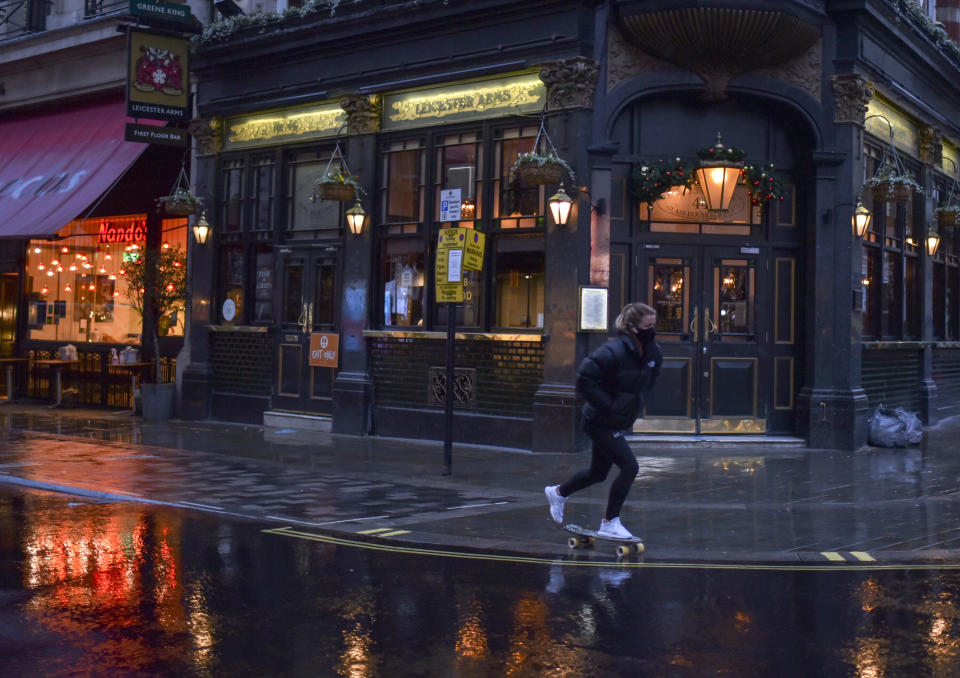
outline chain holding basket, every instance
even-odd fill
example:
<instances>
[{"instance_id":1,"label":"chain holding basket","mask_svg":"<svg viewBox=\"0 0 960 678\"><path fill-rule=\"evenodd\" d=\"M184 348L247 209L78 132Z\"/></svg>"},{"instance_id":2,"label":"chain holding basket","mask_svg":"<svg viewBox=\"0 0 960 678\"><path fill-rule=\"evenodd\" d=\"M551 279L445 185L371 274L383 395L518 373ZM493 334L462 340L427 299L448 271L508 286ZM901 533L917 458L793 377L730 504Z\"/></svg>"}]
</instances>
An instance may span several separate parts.
<instances>
[{"instance_id":1,"label":"chain holding basket","mask_svg":"<svg viewBox=\"0 0 960 678\"><path fill-rule=\"evenodd\" d=\"M863 122L875 117L885 121L889 128L889 148L884 149L880 164L875 175L864 183L870 188L875 202L892 203L902 203L909 202L915 193L922 193L923 189L906 169L895 148L893 126L887 118L877 113L866 118Z\"/></svg>"},{"instance_id":2,"label":"chain holding basket","mask_svg":"<svg viewBox=\"0 0 960 678\"><path fill-rule=\"evenodd\" d=\"M571 168L559 155L545 128L544 116L541 115L540 126L531 151L519 154L511 169L509 178L511 185L518 178L527 185L561 184L566 176L574 186L576 182L575 176ZM548 152L544 154L538 152L542 140L546 142Z\"/></svg>"},{"instance_id":3,"label":"chain holding basket","mask_svg":"<svg viewBox=\"0 0 960 678\"><path fill-rule=\"evenodd\" d=\"M170 194L157 198L157 202L169 216L188 216L196 214L203 206L203 199L192 194L190 190L190 182L185 169L185 164L182 164Z\"/></svg>"}]
</instances>

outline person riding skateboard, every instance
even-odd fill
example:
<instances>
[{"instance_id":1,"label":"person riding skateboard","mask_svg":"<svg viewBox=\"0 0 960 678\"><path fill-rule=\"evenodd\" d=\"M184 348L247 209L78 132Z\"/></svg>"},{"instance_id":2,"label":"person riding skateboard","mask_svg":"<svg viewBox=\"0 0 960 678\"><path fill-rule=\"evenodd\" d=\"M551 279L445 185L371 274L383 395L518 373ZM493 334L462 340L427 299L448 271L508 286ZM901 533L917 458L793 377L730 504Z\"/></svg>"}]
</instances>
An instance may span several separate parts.
<instances>
[{"instance_id":1,"label":"person riding skateboard","mask_svg":"<svg viewBox=\"0 0 960 678\"><path fill-rule=\"evenodd\" d=\"M589 467L576 473L563 484L545 487L551 517L558 524L562 524L565 500L573 493L605 480L614 463L620 471L610 487L605 515L597 535L618 539L630 539L633 535L620 523L620 512L639 469L636 458L625 439L623 431L630 428L643 408L646 396L655 384L662 364L662 352L655 340L656 311L646 304L636 302L626 305L616 319L617 335L584 359L577 369L576 389L585 400L582 412L584 430L592 442L591 462Z\"/></svg>"}]
</instances>

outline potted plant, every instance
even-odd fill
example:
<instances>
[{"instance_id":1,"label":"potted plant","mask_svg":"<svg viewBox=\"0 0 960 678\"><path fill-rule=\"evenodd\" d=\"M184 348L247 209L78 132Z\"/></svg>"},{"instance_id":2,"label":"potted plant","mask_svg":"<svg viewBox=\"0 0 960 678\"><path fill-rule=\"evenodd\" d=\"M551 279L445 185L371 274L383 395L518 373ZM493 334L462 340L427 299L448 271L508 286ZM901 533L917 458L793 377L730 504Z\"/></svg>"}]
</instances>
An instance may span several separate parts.
<instances>
[{"instance_id":1,"label":"potted plant","mask_svg":"<svg viewBox=\"0 0 960 678\"><path fill-rule=\"evenodd\" d=\"M775 168L774 163L745 165L741 173L753 206L765 206L768 202L776 200L784 201L784 191L782 181L774 174Z\"/></svg>"},{"instance_id":2,"label":"potted plant","mask_svg":"<svg viewBox=\"0 0 960 678\"><path fill-rule=\"evenodd\" d=\"M864 184L870 188L875 202L896 203L901 203L910 201L914 193L922 193L922 188L908 172L891 163L885 162L873 177Z\"/></svg>"},{"instance_id":3,"label":"potted plant","mask_svg":"<svg viewBox=\"0 0 960 678\"><path fill-rule=\"evenodd\" d=\"M571 168L564 160L554 153L542 154L532 151L519 154L511 168L509 178L511 185L517 177L526 184L553 184L562 182L565 176L570 179L571 185L576 185L575 176Z\"/></svg>"},{"instance_id":4,"label":"potted plant","mask_svg":"<svg viewBox=\"0 0 960 678\"><path fill-rule=\"evenodd\" d=\"M188 189L179 186L169 195L157 198L157 203L162 206L166 213L171 216L189 216L197 213L203 207L203 199L192 194Z\"/></svg>"},{"instance_id":5,"label":"potted plant","mask_svg":"<svg viewBox=\"0 0 960 678\"><path fill-rule=\"evenodd\" d=\"M316 180L316 188L320 199L338 201L342 202L365 198L365 193L356 177L340 167L333 167Z\"/></svg>"},{"instance_id":6,"label":"potted plant","mask_svg":"<svg viewBox=\"0 0 960 678\"><path fill-rule=\"evenodd\" d=\"M940 228L952 227L960 225L960 205L954 204L942 204L936 208L937 223Z\"/></svg>"},{"instance_id":7,"label":"potted plant","mask_svg":"<svg viewBox=\"0 0 960 678\"><path fill-rule=\"evenodd\" d=\"M172 417L176 385L172 383L161 383L161 360L159 348L159 338L162 327L164 334L168 331L176 313L182 314L185 310L186 290L186 270L185 259L179 247L159 250L154 256L156 267L149 266L144 253L125 264L121 272L127 283L126 295L131 307L141 316L143 337L150 336L153 341L155 361L154 382L149 384L146 379L141 387L142 412L145 419L166 419ZM145 313L146 308L152 308L152 326L147 327Z\"/></svg>"},{"instance_id":8,"label":"potted plant","mask_svg":"<svg viewBox=\"0 0 960 678\"><path fill-rule=\"evenodd\" d=\"M655 162L648 162L644 160L634 167L631 177L631 192L638 203L646 203L650 209L653 203L662 198L673 187L682 186L686 189L692 179L685 161L677 157L672 160L659 159Z\"/></svg>"}]
</instances>

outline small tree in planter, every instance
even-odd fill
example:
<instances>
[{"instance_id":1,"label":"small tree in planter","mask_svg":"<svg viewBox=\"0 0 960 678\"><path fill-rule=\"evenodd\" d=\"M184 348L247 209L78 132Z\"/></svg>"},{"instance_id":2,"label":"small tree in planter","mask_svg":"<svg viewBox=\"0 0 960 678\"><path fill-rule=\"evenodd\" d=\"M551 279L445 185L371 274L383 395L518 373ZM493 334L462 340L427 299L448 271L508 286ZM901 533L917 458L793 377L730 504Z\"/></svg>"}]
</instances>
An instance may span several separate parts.
<instances>
[{"instance_id":1,"label":"small tree in planter","mask_svg":"<svg viewBox=\"0 0 960 678\"><path fill-rule=\"evenodd\" d=\"M175 384L161 384L161 358L159 348L160 327L164 325L169 328L174 313L185 312L186 288L186 268L185 259L179 247L159 250L156 259L155 276L148 266L144 254L125 264L121 272L127 284L126 296L131 306L141 317L143 337L149 333L153 340L155 355L155 383L151 389L145 381L142 390L144 401L143 413L146 418L169 418ZM147 399L155 392L158 398L169 399L169 404L159 408L148 407ZM147 327L145 310L152 307L152 326ZM165 408L166 414L159 411Z\"/></svg>"},{"instance_id":2,"label":"small tree in planter","mask_svg":"<svg viewBox=\"0 0 960 678\"><path fill-rule=\"evenodd\" d=\"M922 188L907 171L900 167L899 163L893 164L885 161L874 176L867 180L865 185L870 188L875 202L896 203L902 203L910 201L915 193L923 194Z\"/></svg>"}]
</instances>

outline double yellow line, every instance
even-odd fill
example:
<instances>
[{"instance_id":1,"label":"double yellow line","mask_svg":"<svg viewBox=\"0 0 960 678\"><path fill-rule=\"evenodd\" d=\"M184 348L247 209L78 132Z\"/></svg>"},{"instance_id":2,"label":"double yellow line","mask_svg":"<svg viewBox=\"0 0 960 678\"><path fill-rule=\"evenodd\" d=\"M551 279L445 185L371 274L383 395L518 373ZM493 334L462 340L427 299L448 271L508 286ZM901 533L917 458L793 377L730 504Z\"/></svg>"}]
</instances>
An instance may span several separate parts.
<instances>
[{"instance_id":1,"label":"double yellow line","mask_svg":"<svg viewBox=\"0 0 960 678\"><path fill-rule=\"evenodd\" d=\"M857 563L850 562L838 552L821 552L828 562L799 564L781 563L697 563L671 562L646 562L626 560L572 560L561 557L543 557L464 551L456 551L370 540L362 540L301 531L288 526L262 530L266 534L301 539L346 547L400 554L499 562L590 567L614 567L656 569L750 570L761 571L811 571L826 572L849 571L904 570L960 570L960 563L938 564L880 564L866 552L850 552L851 556L857 559ZM410 532L379 528L358 533L370 537L387 537Z\"/></svg>"}]
</instances>

